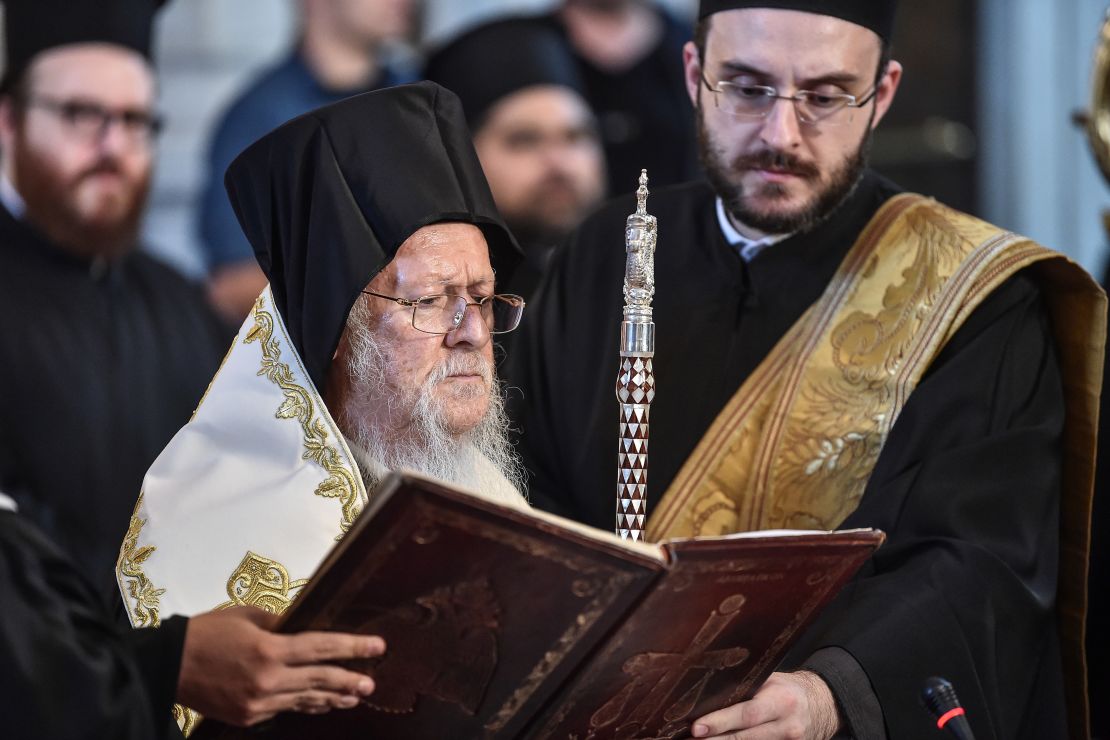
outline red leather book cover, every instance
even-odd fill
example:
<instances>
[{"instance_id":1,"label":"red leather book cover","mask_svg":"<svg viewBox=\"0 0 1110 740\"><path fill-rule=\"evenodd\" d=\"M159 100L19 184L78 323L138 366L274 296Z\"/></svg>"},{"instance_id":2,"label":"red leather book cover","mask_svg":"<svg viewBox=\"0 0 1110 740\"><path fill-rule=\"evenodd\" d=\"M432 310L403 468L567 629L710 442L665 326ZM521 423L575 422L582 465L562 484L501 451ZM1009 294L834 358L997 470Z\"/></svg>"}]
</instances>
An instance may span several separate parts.
<instances>
[{"instance_id":1,"label":"red leather book cover","mask_svg":"<svg viewBox=\"0 0 1110 740\"><path fill-rule=\"evenodd\" d=\"M286 614L282 630L326 629L382 635L387 643L386 656L352 665L373 675L378 688L361 706L324 715L282 714L259 728L243 730L204 720L193 738L392 738L419 739L559 737L672 737L658 733L753 689L774 667L793 638L880 542L881 533L836 533L767 539L731 538L678 541L665 545L628 547L602 533L554 517L503 507L422 478L398 475L378 489L358 523L328 557Z\"/></svg>"},{"instance_id":2,"label":"red leather book cover","mask_svg":"<svg viewBox=\"0 0 1110 740\"><path fill-rule=\"evenodd\" d=\"M665 544L671 562L647 595L596 651L587 659L531 729L527 737L590 740L605 738L687 738L694 718L751 697L776 666L793 641L882 541L881 533L869 531L686 540Z\"/></svg>"}]
</instances>

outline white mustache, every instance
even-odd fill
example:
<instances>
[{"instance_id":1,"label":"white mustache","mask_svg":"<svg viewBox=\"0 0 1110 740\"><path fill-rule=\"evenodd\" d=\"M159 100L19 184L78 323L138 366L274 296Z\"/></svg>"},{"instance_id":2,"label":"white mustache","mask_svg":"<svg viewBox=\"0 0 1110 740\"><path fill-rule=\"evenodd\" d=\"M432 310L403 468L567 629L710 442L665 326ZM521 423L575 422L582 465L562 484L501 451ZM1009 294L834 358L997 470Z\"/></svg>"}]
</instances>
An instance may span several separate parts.
<instances>
[{"instance_id":1,"label":"white mustache","mask_svg":"<svg viewBox=\"0 0 1110 740\"><path fill-rule=\"evenodd\" d=\"M488 388L493 384L493 368L492 363L477 351L462 353L454 353L432 370L427 377L425 383L430 386L441 382L450 376L463 375L480 375Z\"/></svg>"}]
</instances>

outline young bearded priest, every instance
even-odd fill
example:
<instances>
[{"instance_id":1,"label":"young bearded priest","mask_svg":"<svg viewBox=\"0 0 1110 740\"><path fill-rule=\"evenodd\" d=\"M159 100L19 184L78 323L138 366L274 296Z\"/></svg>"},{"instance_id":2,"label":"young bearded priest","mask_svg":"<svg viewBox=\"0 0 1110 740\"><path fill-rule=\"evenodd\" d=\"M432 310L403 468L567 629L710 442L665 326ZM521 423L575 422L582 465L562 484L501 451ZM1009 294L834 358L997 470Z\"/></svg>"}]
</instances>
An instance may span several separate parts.
<instances>
[{"instance_id":1,"label":"young bearded priest","mask_svg":"<svg viewBox=\"0 0 1110 740\"><path fill-rule=\"evenodd\" d=\"M920 196L903 192L866 166L872 132L892 105L903 68L890 58L893 0L702 0L696 37L684 47L685 81L697 124L706 179L652 194L649 210L659 219L654 314L656 328L647 535L649 539L777 528L880 527L889 538L753 699L691 721L694 737L742 738L925 738L935 731L917 700L926 678L939 674L955 683L977 737L1085 737L1086 719L1082 648L1095 398L1099 389L1106 299L1084 272L1061 256L1022 238ZM601 527L612 527L615 499L601 492L614 473L615 421L613 378L622 316L617 299L626 255L616 247L635 202L627 197L596 213L557 253L513 353L510 382L522 389L522 446L534 503Z\"/></svg>"}]
</instances>

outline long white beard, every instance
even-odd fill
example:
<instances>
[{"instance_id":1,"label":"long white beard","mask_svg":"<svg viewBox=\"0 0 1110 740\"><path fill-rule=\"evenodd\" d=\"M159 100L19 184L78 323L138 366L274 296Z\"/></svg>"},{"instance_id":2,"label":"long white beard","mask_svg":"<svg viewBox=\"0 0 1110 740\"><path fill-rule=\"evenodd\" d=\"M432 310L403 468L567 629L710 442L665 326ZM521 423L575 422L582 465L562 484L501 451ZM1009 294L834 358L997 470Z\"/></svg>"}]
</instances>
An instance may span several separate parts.
<instances>
[{"instance_id":1,"label":"long white beard","mask_svg":"<svg viewBox=\"0 0 1110 740\"><path fill-rule=\"evenodd\" d=\"M519 505L527 503L522 495L524 476L520 461L506 434L510 424L504 409L504 397L489 362L478 353L454 354L434 370L417 390L399 389L388 384L386 371L392 359L371 330L369 311L360 300L352 310L347 322L350 356L348 367L354 393L339 412L339 422L369 490L390 471L409 470L466 488L498 502ZM491 395L486 413L473 429L461 435L453 435L446 429L441 406L434 392L437 385L450 375L463 370L481 372ZM388 399L386 418L372 418L365 411L368 399Z\"/></svg>"}]
</instances>

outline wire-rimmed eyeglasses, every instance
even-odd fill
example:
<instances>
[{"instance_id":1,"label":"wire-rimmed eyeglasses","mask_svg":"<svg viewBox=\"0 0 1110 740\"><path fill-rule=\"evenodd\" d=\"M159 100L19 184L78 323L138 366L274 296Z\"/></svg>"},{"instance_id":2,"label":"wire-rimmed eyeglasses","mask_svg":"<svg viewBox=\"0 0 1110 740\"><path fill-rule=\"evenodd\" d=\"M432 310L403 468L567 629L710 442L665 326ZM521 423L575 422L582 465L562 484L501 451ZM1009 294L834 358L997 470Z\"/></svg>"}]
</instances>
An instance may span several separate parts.
<instances>
[{"instance_id":1,"label":"wire-rimmed eyeglasses","mask_svg":"<svg viewBox=\"0 0 1110 740\"><path fill-rule=\"evenodd\" d=\"M713 86L703 72L702 80L708 90L714 93L716 106L735 117L745 119L762 119L767 117L777 100L793 101L798 120L811 126L820 123L828 125L841 125L850 121L851 117L833 117L839 112L848 108L861 108L873 99L877 92L877 86L861 98L847 93L831 93L799 90L791 95L780 95L775 87L720 81Z\"/></svg>"},{"instance_id":2,"label":"wire-rimmed eyeglasses","mask_svg":"<svg viewBox=\"0 0 1110 740\"><path fill-rule=\"evenodd\" d=\"M388 300L413 309L412 326L422 332L432 334L446 334L458 328L464 319L466 308L476 305L488 331L492 334L501 334L513 331L518 327L526 303L521 296L512 294L493 294L473 301L462 295L441 294L422 296L414 300L405 299L362 290L362 293Z\"/></svg>"}]
</instances>

